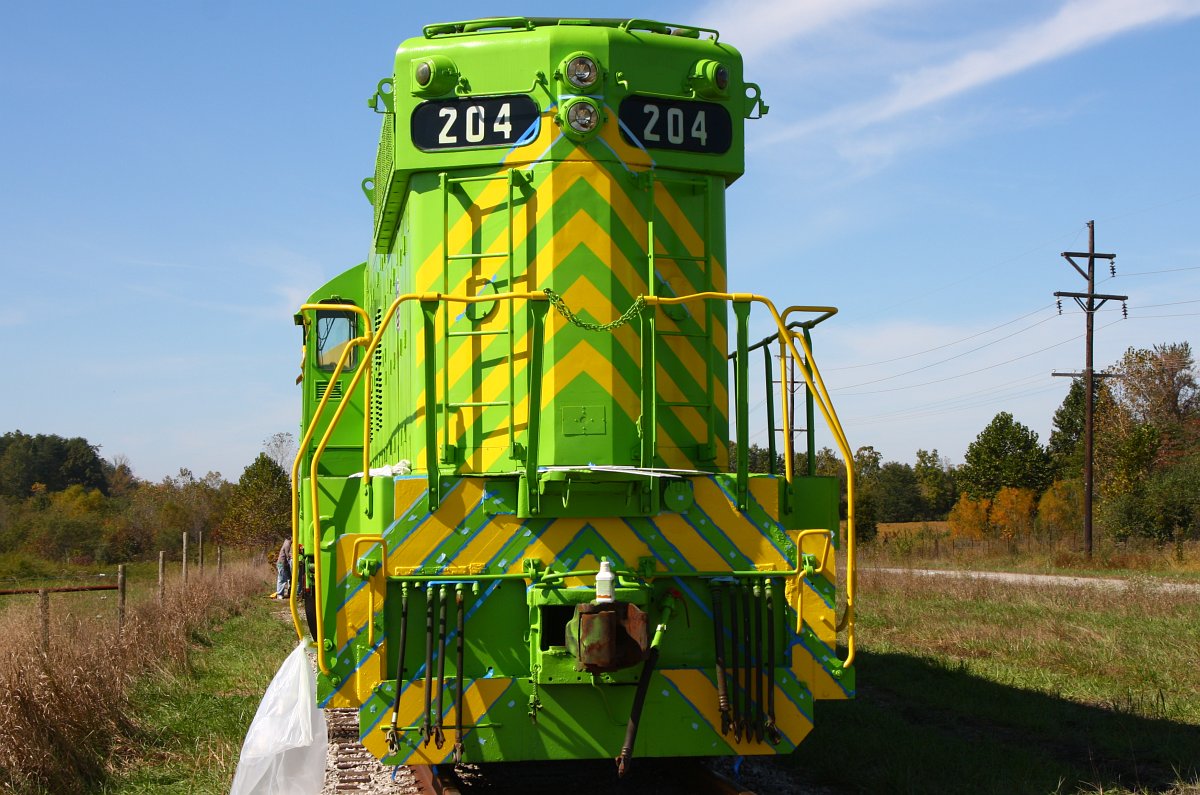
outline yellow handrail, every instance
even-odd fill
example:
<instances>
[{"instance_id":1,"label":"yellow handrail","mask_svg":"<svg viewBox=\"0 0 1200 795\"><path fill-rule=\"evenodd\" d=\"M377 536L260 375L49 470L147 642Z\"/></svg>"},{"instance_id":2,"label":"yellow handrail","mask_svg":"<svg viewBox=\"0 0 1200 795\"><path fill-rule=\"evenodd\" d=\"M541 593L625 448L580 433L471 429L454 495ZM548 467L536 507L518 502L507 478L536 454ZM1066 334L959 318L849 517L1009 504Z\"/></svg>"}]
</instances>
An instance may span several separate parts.
<instances>
[{"instance_id":1,"label":"yellow handrail","mask_svg":"<svg viewBox=\"0 0 1200 795\"><path fill-rule=\"evenodd\" d=\"M848 649L843 668L851 667L855 658L856 537L854 510L854 484L853 455L806 340L788 329L785 320L786 315L800 311L837 312L833 307L788 307L782 316L770 299L756 294L714 292L710 291L683 296L643 296L639 298L646 306L671 305L707 300L760 303L767 307L778 328L781 347L785 343L794 359L807 361L808 366L800 368L807 386L833 435L845 462L847 477L847 559L846 581L847 605L842 625L846 628ZM318 463L346 406L369 366L370 361L398 307L408 301L452 303L477 303L508 300L544 301L549 299L542 291L474 296L449 295L441 293L413 293L400 295L391 303L367 344L363 358L340 404L314 453L311 466L310 484L313 509L314 564L314 586L320 594L322 578L319 550L320 526L317 479ZM317 610L317 664L323 674L330 673L325 661L323 611ZM785 478L790 484L794 475L789 454ZM786 410L784 416L785 438L790 438L790 424ZM801 358L795 340L799 341L806 355ZM364 467L364 478L370 471ZM315 305L322 309L331 305ZM370 420L365 413L364 424Z\"/></svg>"},{"instance_id":2,"label":"yellow handrail","mask_svg":"<svg viewBox=\"0 0 1200 795\"><path fill-rule=\"evenodd\" d=\"M381 550L381 562L380 567L381 573L387 573L384 571L387 561L387 547L385 538L381 535L362 535L356 537L352 543L350 558L357 563L359 545L366 543L379 543ZM374 591L368 583L368 648L374 647L375 609ZM369 575L363 579L369 580Z\"/></svg>"},{"instance_id":3,"label":"yellow handrail","mask_svg":"<svg viewBox=\"0 0 1200 795\"><path fill-rule=\"evenodd\" d=\"M299 474L304 455L317 426L317 421L322 414L333 392L332 388L326 388L303 437L299 444L291 475L291 523L293 572L289 600L289 604L294 624L299 640L303 641L304 634L296 602L299 567ZM350 353L356 345L363 345L369 340L365 335L352 339L344 348L335 367L332 378L336 378L342 373ZM325 307L330 305L306 305L302 309L318 306ZM313 503L313 512L317 512L317 504ZM314 550L315 556L318 550Z\"/></svg>"},{"instance_id":4,"label":"yellow handrail","mask_svg":"<svg viewBox=\"0 0 1200 795\"><path fill-rule=\"evenodd\" d=\"M364 352L363 358L345 392L344 396L314 452L311 464L310 489L313 510L314 566L314 587L317 593L321 593L323 574L319 552L320 524L319 511L314 508L318 503L318 464L345 409L367 370L372 357L399 306L409 301L438 301L444 303L478 303L502 300L548 300L547 296L541 292L499 294L483 296L461 296L438 293L415 293L403 294L394 299L373 332ZM330 671L325 659L325 636L323 610L317 609L316 614L316 638L318 667L322 673L328 675ZM368 476L370 470L364 467L364 478ZM364 423L370 421L364 412Z\"/></svg>"},{"instance_id":5,"label":"yellow handrail","mask_svg":"<svg viewBox=\"0 0 1200 795\"><path fill-rule=\"evenodd\" d=\"M855 657L854 619L856 588L856 567L853 456L807 342L802 336L788 330L786 323L770 299L756 294L703 292L690 295L674 297L647 296L642 299L649 306L678 304L701 300L718 300L760 303L767 307L777 325L781 342L785 340L793 357L798 360L802 358L795 346L795 340L799 339L809 366L800 368L807 386L833 435L845 462L847 477L847 560L846 584L847 605L843 623L847 631L847 656L842 668L852 667ZM789 307L785 312L804 311L828 311L831 307ZM785 439L790 439L790 424L785 412L784 419ZM790 483L792 477L789 454L787 478Z\"/></svg>"}]
</instances>

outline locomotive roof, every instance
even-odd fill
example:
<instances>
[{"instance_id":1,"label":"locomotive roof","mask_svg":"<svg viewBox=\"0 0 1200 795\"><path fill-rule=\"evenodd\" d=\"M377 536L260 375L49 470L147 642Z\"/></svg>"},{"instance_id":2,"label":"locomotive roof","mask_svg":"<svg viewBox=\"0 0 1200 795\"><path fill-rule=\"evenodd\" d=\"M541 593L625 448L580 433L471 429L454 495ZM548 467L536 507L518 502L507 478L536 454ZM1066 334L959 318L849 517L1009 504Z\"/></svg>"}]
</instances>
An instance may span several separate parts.
<instances>
[{"instance_id":1,"label":"locomotive roof","mask_svg":"<svg viewBox=\"0 0 1200 795\"><path fill-rule=\"evenodd\" d=\"M486 31L495 32L506 29L516 31L548 26L590 26L646 30L653 32L696 38L703 32L710 33L715 40L719 34L713 29L689 25L672 24L637 18L581 18L559 17L490 17L473 20L432 24L424 27L423 32L426 39L438 36Z\"/></svg>"}]
</instances>

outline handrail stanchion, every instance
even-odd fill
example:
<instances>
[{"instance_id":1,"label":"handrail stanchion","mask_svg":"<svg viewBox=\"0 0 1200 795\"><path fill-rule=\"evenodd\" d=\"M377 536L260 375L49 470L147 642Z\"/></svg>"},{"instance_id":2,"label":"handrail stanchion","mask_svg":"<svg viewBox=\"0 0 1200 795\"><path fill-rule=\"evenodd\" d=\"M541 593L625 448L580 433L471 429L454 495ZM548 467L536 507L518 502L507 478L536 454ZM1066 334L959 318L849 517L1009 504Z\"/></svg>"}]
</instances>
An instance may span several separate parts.
<instances>
[{"instance_id":1,"label":"handrail stanchion","mask_svg":"<svg viewBox=\"0 0 1200 795\"><path fill-rule=\"evenodd\" d=\"M304 635L296 601L299 569L299 536L300 470L305 453L317 427L317 421L322 415L333 392L332 388L327 388L316 408L298 448L291 472L291 505L292 575L289 596L289 605L293 621L299 640L303 641ZM348 342L340 355L333 372L334 380L342 374L351 351L357 346L364 346L369 338L363 335ZM325 308L329 305L305 305L305 307L320 306Z\"/></svg>"},{"instance_id":2,"label":"handrail stanchion","mask_svg":"<svg viewBox=\"0 0 1200 795\"><path fill-rule=\"evenodd\" d=\"M737 354L735 358L735 385L737 397L736 415L737 471L736 475L738 508L743 511L747 510L748 498L749 444L748 374L748 321L751 304L747 302L735 302L732 306L736 320Z\"/></svg>"}]
</instances>

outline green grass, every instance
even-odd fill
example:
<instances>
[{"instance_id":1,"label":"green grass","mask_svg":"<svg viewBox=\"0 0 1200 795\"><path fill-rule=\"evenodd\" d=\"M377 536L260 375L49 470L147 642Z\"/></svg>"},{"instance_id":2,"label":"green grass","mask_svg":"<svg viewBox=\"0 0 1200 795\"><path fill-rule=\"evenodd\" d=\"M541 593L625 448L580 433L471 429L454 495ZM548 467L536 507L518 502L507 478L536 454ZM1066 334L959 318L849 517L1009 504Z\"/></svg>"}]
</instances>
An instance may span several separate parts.
<instances>
[{"instance_id":1,"label":"green grass","mask_svg":"<svg viewBox=\"0 0 1200 795\"><path fill-rule=\"evenodd\" d=\"M132 695L132 710L141 728L136 748L127 749L122 762L117 763L111 779L98 791L107 795L132 795L136 793L227 793L244 737L266 687L297 640L290 624L278 619L279 603L261 600L239 615L231 618L195 638L199 645L192 656L190 674L156 676L135 686Z\"/></svg>"},{"instance_id":2,"label":"green grass","mask_svg":"<svg viewBox=\"0 0 1200 795\"><path fill-rule=\"evenodd\" d=\"M848 792L943 793L1200 792L1200 596L1159 593L1135 587L1123 594L1084 588L1033 588L974 581L865 573L860 584L858 701L819 703L815 730L794 756L813 780Z\"/></svg>"}]
</instances>

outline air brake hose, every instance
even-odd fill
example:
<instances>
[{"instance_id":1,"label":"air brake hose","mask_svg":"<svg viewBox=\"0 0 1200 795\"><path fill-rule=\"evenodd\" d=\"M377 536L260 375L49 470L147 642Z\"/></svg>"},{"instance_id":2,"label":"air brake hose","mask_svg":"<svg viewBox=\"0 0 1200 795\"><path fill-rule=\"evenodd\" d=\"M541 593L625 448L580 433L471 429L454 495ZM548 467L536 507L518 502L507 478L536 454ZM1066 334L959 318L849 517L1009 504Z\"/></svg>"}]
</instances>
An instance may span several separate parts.
<instances>
[{"instance_id":1,"label":"air brake hose","mask_svg":"<svg viewBox=\"0 0 1200 795\"><path fill-rule=\"evenodd\" d=\"M434 726L435 747L440 749L444 746L445 740L443 729L444 716L443 701L445 678L445 662L447 638L447 609L449 600L447 592L447 586L443 585L438 588L439 603L438 674L438 685L436 703L436 720Z\"/></svg>"},{"instance_id":2,"label":"air brake hose","mask_svg":"<svg viewBox=\"0 0 1200 795\"><path fill-rule=\"evenodd\" d=\"M753 698L752 679L754 672L754 663L752 651L751 594L749 584L744 584L739 589L742 613L743 653L743 663L744 707L742 717L742 732L748 743L753 735L751 726L753 710L751 702Z\"/></svg>"},{"instance_id":3,"label":"air brake hose","mask_svg":"<svg viewBox=\"0 0 1200 795\"><path fill-rule=\"evenodd\" d=\"M434 633L437 599L437 589L429 583L426 587L426 621L424 711L424 716L421 729L421 735L424 746L428 746L432 736L431 721L430 717L431 713L432 672L433 662L433 637Z\"/></svg>"},{"instance_id":4,"label":"air brake hose","mask_svg":"<svg viewBox=\"0 0 1200 795\"><path fill-rule=\"evenodd\" d=\"M712 599L713 619L715 642L714 650L715 656L715 670L719 710L721 717L721 729L722 735L726 734L730 726L730 707L726 685L725 666L725 654L723 609L724 591L718 583L710 583Z\"/></svg>"},{"instance_id":5,"label":"air brake hose","mask_svg":"<svg viewBox=\"0 0 1200 795\"><path fill-rule=\"evenodd\" d=\"M457 684L455 694L455 708L456 718L453 756L455 763L461 762L463 757L463 717L462 713L464 701L463 693L464 679L464 650L465 620L463 586L458 584L455 593L457 632L456 667Z\"/></svg>"},{"instance_id":6,"label":"air brake hose","mask_svg":"<svg viewBox=\"0 0 1200 795\"><path fill-rule=\"evenodd\" d=\"M736 582L729 588L731 638L731 674L732 716L731 720L735 743L740 743L742 718L740 692L738 675L740 658L739 645L740 641L739 618L738 586Z\"/></svg>"},{"instance_id":7,"label":"air brake hose","mask_svg":"<svg viewBox=\"0 0 1200 795\"><path fill-rule=\"evenodd\" d=\"M766 669L768 678L767 701L767 718L764 728L767 740L773 745L778 745L782 739L776 723L774 693L775 687L775 666L778 659L776 644L776 626L778 618L776 611L778 602L781 596L781 591L777 589L773 580L767 578L766 582L767 618L767 649Z\"/></svg>"},{"instance_id":8,"label":"air brake hose","mask_svg":"<svg viewBox=\"0 0 1200 795\"><path fill-rule=\"evenodd\" d=\"M653 672L659 656L659 648L667 627L676 600L683 597L678 591L673 590L667 592L660 611L660 619L650 646L638 683L622 749L616 760L619 778L626 773L630 764L642 713Z\"/></svg>"},{"instance_id":9,"label":"air brake hose","mask_svg":"<svg viewBox=\"0 0 1200 795\"><path fill-rule=\"evenodd\" d=\"M387 734L387 741L390 754L395 754L399 752L398 720L399 716L400 700L404 680L405 668L405 655L407 635L408 603L408 584L404 582L401 586L401 599L399 645L397 664L396 690L391 719L390 728Z\"/></svg>"},{"instance_id":10,"label":"air brake hose","mask_svg":"<svg viewBox=\"0 0 1200 795\"><path fill-rule=\"evenodd\" d=\"M755 674L756 700L754 716L754 733L756 741L761 743L763 739L764 705L764 670L765 659L763 644L763 599L765 595L761 585L755 584L752 593L752 603L754 614L754 641L755 659L753 667Z\"/></svg>"}]
</instances>

